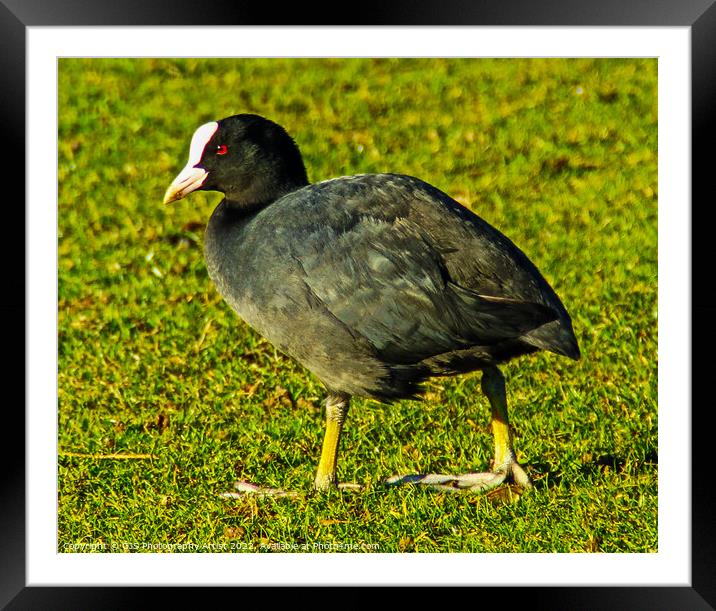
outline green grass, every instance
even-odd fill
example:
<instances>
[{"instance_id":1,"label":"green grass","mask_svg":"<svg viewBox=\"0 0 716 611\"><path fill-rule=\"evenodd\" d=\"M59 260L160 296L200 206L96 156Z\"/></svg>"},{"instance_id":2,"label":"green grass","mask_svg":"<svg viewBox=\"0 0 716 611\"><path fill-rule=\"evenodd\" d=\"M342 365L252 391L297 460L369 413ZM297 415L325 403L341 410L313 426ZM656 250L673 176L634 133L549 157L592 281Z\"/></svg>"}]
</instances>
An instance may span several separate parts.
<instances>
[{"instance_id":1,"label":"green grass","mask_svg":"<svg viewBox=\"0 0 716 611\"><path fill-rule=\"evenodd\" d=\"M249 59L241 60L61 59L59 68L59 371L58 376L59 552L74 544L105 544L105 550L193 544L208 551L262 551L277 543L357 545L384 552L657 552L657 60L467 59ZM202 251L203 228L220 194L199 192L171 206L162 206L163 192L186 160L191 134L200 123L240 112L256 112L283 124L300 145L312 181L353 173L392 171L419 176L452 195L508 235L537 264L570 311L584 357L577 363L544 352L504 366L518 456L537 483L528 494L454 494L380 484L384 478L397 473L484 470L492 457L488 404L480 391L479 374L431 381L425 400L384 405L356 398L349 414L339 462L340 480L365 483L363 492L310 493L323 433L321 403L325 393L316 379L253 332L223 303L207 277ZM298 499L221 499L237 478L302 492Z\"/></svg>"}]
</instances>

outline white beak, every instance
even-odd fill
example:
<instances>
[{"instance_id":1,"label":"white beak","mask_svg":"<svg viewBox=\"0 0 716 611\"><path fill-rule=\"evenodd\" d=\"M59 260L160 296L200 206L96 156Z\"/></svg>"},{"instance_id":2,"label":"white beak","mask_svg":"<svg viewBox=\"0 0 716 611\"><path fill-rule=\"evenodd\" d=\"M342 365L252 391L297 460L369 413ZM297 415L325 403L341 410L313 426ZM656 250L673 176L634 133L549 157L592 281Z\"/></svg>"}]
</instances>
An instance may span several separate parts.
<instances>
[{"instance_id":1,"label":"white beak","mask_svg":"<svg viewBox=\"0 0 716 611\"><path fill-rule=\"evenodd\" d=\"M197 189L202 185L208 174L204 169L187 165L177 176L165 192L163 203L167 204L182 198L191 192Z\"/></svg>"},{"instance_id":2,"label":"white beak","mask_svg":"<svg viewBox=\"0 0 716 611\"><path fill-rule=\"evenodd\" d=\"M206 170L195 167L201 160L205 147L219 126L217 122L210 122L198 127L192 138L190 149L188 162L184 169L178 174L167 190L164 196L164 205L182 198L202 185L208 174Z\"/></svg>"}]
</instances>

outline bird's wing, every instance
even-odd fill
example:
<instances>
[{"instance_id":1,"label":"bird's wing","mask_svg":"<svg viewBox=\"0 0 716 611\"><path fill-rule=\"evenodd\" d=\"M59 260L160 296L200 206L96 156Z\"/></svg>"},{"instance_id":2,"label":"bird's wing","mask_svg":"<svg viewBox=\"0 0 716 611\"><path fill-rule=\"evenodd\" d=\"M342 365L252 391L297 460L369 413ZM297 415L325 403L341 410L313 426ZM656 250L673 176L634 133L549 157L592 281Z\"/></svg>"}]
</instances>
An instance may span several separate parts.
<instances>
[{"instance_id":1,"label":"bird's wing","mask_svg":"<svg viewBox=\"0 0 716 611\"><path fill-rule=\"evenodd\" d=\"M567 317L559 299L536 267L521 250L504 235L475 214L432 185L411 176L391 174L377 174L345 178L312 185L308 198L314 201L313 209L319 212L315 222L346 231L357 221L367 216L386 221L404 219L430 246L439 256L451 279L460 286L481 294L546 305Z\"/></svg>"},{"instance_id":2,"label":"bird's wing","mask_svg":"<svg viewBox=\"0 0 716 611\"><path fill-rule=\"evenodd\" d=\"M304 282L313 294L332 315L354 332L366 338L384 359L397 363L415 362L439 354L476 345L491 345L517 337L557 317L556 312L545 305L500 295L479 294L480 280L474 277L469 288L455 282L446 266L442 245L435 243L420 225L405 217L377 218L367 214L352 217L352 222L339 228L325 222L293 254L305 274Z\"/></svg>"}]
</instances>

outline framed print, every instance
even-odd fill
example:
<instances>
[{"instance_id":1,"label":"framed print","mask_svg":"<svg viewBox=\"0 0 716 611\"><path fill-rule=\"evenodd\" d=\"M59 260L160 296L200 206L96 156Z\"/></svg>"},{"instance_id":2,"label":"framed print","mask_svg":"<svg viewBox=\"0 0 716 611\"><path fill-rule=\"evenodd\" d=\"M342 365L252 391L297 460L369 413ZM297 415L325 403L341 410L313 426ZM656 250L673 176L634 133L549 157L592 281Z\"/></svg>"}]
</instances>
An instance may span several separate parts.
<instances>
[{"instance_id":1,"label":"framed print","mask_svg":"<svg viewBox=\"0 0 716 611\"><path fill-rule=\"evenodd\" d=\"M313 15L272 15L209 2L200 12L180 4L167 16L155 6L3 3L6 147L16 168L24 157L26 206L11 235L25 235L25 288L10 284L7 314L25 317L25 425L18 410L7 410L8 430L25 430L25 452L5 449L3 602L8 608L125 607L150 594L181 601L178 586L232 586L479 585L490 595L545 600L550 608L712 608L714 543L708 470L708 402L693 392L705 383L708 359L691 348L709 342L714 311L708 263L714 258L696 238L706 173L704 147L712 142L716 11L710 1L650 5L568 2L544 8L520 2L477 8L466 3L385 6L360 25L325 24ZM8 240L8 270L22 247Z\"/></svg>"}]
</instances>

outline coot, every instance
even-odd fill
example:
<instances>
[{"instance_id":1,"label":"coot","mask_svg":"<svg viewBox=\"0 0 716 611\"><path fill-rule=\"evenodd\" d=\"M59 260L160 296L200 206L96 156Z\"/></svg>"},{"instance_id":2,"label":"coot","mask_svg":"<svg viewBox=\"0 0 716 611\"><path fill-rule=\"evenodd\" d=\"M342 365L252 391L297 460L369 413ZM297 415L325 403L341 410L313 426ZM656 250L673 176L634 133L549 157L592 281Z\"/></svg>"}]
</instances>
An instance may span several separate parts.
<instances>
[{"instance_id":1,"label":"coot","mask_svg":"<svg viewBox=\"0 0 716 611\"><path fill-rule=\"evenodd\" d=\"M435 187L415 177L398 174L369 174L341 177L310 184L298 146L281 126L259 115L241 114L201 125L192 136L188 162L166 191L164 203L173 202L196 190L217 190L225 195L212 214L205 233L205 256L209 274L221 295L246 323L317 376L327 389L325 435L314 487L322 491L336 485L337 450L351 395L386 401L419 396L426 378L482 370L482 388L491 405L495 452L491 473L457 475L421 475L389 478L392 483L412 482L451 487L484 489L509 481L528 488L530 479L516 460L509 426L504 379L497 365L513 358L542 349L578 360L580 353L569 315L556 294L526 255L499 231Z\"/></svg>"}]
</instances>

